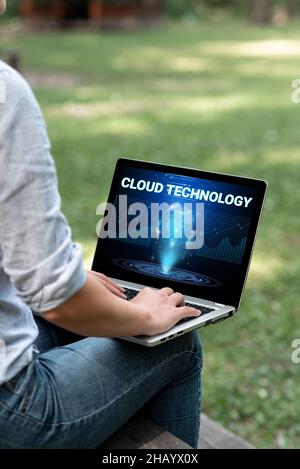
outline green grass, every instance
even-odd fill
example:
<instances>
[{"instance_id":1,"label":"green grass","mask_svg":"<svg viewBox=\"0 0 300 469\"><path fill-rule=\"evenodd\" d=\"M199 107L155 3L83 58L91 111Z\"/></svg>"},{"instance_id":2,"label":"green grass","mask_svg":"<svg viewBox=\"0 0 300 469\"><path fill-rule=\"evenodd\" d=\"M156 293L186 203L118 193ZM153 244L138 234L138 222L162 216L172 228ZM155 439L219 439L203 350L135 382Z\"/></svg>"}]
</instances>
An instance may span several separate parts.
<instances>
[{"instance_id":1,"label":"green grass","mask_svg":"<svg viewBox=\"0 0 300 469\"><path fill-rule=\"evenodd\" d=\"M82 79L81 84L67 88L39 88L35 90L47 119L58 171L64 210L72 226L74 238L83 244L88 263L95 245L96 207L106 196L115 162L119 155L267 179L269 191L245 294L239 315L221 325L201 330L205 362L203 377L203 406L205 412L259 447L298 447L300 442L300 367L291 363L291 341L300 337L299 309L300 251L300 107L291 103L291 82L299 76L300 31L298 22L280 29L269 28L259 29L230 20L218 22L171 24L161 29L126 33L77 33L26 35L4 40L4 46L18 46L23 53L25 70L75 73Z\"/></svg>"}]
</instances>

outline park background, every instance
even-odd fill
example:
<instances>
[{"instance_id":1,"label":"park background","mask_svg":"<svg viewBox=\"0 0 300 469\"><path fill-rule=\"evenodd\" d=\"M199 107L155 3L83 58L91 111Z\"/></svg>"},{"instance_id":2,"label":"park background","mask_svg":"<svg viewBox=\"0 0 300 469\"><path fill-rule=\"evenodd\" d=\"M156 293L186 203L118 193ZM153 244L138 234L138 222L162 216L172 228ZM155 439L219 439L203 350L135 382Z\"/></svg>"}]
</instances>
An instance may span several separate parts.
<instances>
[{"instance_id":1,"label":"park background","mask_svg":"<svg viewBox=\"0 0 300 469\"><path fill-rule=\"evenodd\" d=\"M292 341L300 337L299 311L300 249L299 215L300 201L300 104L292 101L292 82L300 76L300 1L177 0L136 2L128 0L103 1L89 18L84 0L59 1L41 0L23 2L8 0L8 14L0 21L0 57L17 65L32 85L45 114L57 168L63 208L72 227L74 240L82 243L88 268L95 246L96 206L106 198L115 162L121 156L266 179L270 185L244 298L239 314L221 325L200 330L204 348L203 409L209 416L258 447L300 448L300 365L291 363Z\"/></svg>"}]
</instances>

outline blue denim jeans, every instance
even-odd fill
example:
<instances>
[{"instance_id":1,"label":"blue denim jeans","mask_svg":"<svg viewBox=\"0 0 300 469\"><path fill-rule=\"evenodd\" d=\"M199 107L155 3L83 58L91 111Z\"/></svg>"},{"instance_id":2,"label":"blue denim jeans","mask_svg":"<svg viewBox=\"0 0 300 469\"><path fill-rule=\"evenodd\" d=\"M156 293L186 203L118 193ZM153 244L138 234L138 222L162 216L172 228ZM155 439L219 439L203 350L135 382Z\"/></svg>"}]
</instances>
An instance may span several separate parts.
<instances>
[{"instance_id":1,"label":"blue denim jeans","mask_svg":"<svg viewBox=\"0 0 300 469\"><path fill-rule=\"evenodd\" d=\"M200 393L202 358L198 332L190 333L156 347L149 348L119 340L103 338L82 338L52 325L41 319L36 319L40 332L36 345L39 351L35 356L33 361L12 380L0 387L0 448L95 448L104 441L138 411L142 408L149 418L193 447L197 447L200 419Z\"/></svg>"}]
</instances>

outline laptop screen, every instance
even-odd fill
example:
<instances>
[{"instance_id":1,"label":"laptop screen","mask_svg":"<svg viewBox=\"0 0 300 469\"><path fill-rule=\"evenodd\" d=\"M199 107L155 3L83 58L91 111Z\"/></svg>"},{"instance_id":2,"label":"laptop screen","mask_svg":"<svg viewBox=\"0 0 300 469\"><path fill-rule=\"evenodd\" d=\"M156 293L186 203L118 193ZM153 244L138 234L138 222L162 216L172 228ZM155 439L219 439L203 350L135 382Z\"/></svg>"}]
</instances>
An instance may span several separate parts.
<instances>
[{"instance_id":1,"label":"laptop screen","mask_svg":"<svg viewBox=\"0 0 300 469\"><path fill-rule=\"evenodd\" d=\"M266 188L264 181L153 164L131 160L121 159L117 163L109 198L109 202L98 234L99 240L93 264L93 270L100 271L111 277L158 288L168 286L184 294L220 303L238 307L247 273L252 249Z\"/></svg>"}]
</instances>

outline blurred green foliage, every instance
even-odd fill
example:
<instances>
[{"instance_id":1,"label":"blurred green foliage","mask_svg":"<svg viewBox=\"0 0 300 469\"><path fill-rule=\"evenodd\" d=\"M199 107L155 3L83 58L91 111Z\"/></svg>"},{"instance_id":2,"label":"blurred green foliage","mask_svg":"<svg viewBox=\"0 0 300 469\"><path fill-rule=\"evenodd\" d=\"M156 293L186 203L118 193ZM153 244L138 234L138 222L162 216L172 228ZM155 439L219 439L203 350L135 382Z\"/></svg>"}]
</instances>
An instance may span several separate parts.
<instances>
[{"instance_id":1,"label":"blurred green foliage","mask_svg":"<svg viewBox=\"0 0 300 469\"><path fill-rule=\"evenodd\" d=\"M19 10L20 0L8 0L7 5L6 16L9 17L14 17L18 15L19 14Z\"/></svg>"},{"instance_id":2,"label":"blurred green foliage","mask_svg":"<svg viewBox=\"0 0 300 469\"><path fill-rule=\"evenodd\" d=\"M195 16L202 16L205 10L210 10L221 9L230 11L239 14L247 15L252 2L248 2L244 0L162 0L163 12L170 17ZM8 0L8 15L15 16L18 14L18 7L22 0ZM114 4L126 3L134 1L138 3L140 0L102 0L103 3ZM66 0L69 4L73 3L75 8L78 8L78 4L87 3L89 0ZM272 0L273 5L285 7L289 0L277 0ZM291 0L289 1L294 1L299 13L300 9L300 0ZM38 3L50 2L53 0L34 0Z\"/></svg>"},{"instance_id":3,"label":"blurred green foliage","mask_svg":"<svg viewBox=\"0 0 300 469\"><path fill-rule=\"evenodd\" d=\"M192 14L201 17L206 10L212 11L217 10L228 11L240 15L249 15L249 12L253 6L254 1L248 2L244 0L164 0L163 4L166 13L171 16L183 16ZM282 9L286 9L289 1L292 2L298 14L300 11L300 0L271 0L272 6L274 7L281 7Z\"/></svg>"}]
</instances>

